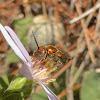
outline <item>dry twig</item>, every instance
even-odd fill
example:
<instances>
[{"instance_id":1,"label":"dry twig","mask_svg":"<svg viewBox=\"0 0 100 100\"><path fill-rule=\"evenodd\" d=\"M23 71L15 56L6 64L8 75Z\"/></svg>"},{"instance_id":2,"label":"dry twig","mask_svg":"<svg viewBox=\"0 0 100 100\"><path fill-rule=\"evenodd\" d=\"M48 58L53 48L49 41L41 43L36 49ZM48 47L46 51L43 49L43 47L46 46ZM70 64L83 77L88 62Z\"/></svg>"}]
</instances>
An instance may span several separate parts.
<instances>
[{"instance_id":1,"label":"dry twig","mask_svg":"<svg viewBox=\"0 0 100 100\"><path fill-rule=\"evenodd\" d=\"M84 13L79 16L80 17L75 18L69 22L70 24L74 23L79 20L87 16L92 13L99 8L100 8L100 3L97 3L94 7Z\"/></svg>"}]
</instances>

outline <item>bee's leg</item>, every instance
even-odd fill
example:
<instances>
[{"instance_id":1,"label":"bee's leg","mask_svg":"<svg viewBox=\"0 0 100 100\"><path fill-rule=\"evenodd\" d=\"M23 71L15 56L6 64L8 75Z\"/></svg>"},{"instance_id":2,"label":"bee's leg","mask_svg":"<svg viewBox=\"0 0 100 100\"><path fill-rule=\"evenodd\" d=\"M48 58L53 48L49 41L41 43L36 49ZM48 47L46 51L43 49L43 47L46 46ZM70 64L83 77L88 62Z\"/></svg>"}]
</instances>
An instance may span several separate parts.
<instances>
[{"instance_id":1,"label":"bee's leg","mask_svg":"<svg viewBox=\"0 0 100 100\"><path fill-rule=\"evenodd\" d=\"M47 59L47 55L46 53L45 59Z\"/></svg>"},{"instance_id":2,"label":"bee's leg","mask_svg":"<svg viewBox=\"0 0 100 100\"><path fill-rule=\"evenodd\" d=\"M45 57L41 60L44 61L47 59L47 55L45 55Z\"/></svg>"}]
</instances>

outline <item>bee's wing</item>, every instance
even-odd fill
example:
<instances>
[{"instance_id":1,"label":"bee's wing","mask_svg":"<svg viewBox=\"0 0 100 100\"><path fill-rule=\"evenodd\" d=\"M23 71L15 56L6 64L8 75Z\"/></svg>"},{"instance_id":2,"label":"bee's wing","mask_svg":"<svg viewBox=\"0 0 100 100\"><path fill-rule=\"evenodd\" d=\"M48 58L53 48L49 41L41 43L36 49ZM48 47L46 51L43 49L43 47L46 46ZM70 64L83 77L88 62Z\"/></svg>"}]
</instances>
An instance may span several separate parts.
<instances>
[{"instance_id":1,"label":"bee's wing","mask_svg":"<svg viewBox=\"0 0 100 100\"><path fill-rule=\"evenodd\" d=\"M62 57L68 59L68 60L72 59L71 55L67 52L66 51L59 48L57 48L62 55Z\"/></svg>"}]
</instances>

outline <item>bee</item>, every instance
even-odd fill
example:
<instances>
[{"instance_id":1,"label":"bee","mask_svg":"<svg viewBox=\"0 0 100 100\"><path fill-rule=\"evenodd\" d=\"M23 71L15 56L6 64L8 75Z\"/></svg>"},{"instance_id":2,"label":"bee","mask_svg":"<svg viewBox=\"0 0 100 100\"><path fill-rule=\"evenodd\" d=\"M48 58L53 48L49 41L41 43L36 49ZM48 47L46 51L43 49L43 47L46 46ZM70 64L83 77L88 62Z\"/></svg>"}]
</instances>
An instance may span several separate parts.
<instances>
[{"instance_id":1,"label":"bee","mask_svg":"<svg viewBox=\"0 0 100 100\"><path fill-rule=\"evenodd\" d=\"M45 46L41 46L39 47L35 37L34 34L33 34L36 44L38 48L38 49L33 52L33 56L31 56L32 65L33 71L33 75L36 76L46 84L49 84L47 83L55 81L55 79L52 79L52 74L50 73L52 73L59 67L63 66L66 62L67 60L71 59L71 56L66 52L61 51L60 49L56 48L56 46L51 45Z\"/></svg>"},{"instance_id":2,"label":"bee","mask_svg":"<svg viewBox=\"0 0 100 100\"><path fill-rule=\"evenodd\" d=\"M56 46L51 45L45 46L41 46L39 47L35 37L34 34L33 34L35 41L37 45L38 49L34 51L33 55L33 59L34 57L37 58L42 58L42 63L46 63L49 62L49 64L48 65L53 67L54 66L58 66L56 67L60 66L63 66L66 62L67 61L71 59L71 57L68 53L57 48L56 47Z\"/></svg>"}]
</instances>

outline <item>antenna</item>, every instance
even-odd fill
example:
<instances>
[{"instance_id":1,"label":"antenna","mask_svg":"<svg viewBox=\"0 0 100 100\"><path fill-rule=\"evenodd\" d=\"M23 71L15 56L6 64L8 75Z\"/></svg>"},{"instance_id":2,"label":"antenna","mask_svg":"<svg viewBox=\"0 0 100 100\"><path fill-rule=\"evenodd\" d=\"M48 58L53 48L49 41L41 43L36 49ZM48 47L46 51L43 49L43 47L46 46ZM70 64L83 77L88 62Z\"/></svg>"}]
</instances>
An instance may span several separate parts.
<instances>
[{"instance_id":1,"label":"antenna","mask_svg":"<svg viewBox=\"0 0 100 100\"><path fill-rule=\"evenodd\" d=\"M34 39L39 50L39 45L38 44L34 34L33 31L32 31Z\"/></svg>"}]
</instances>

